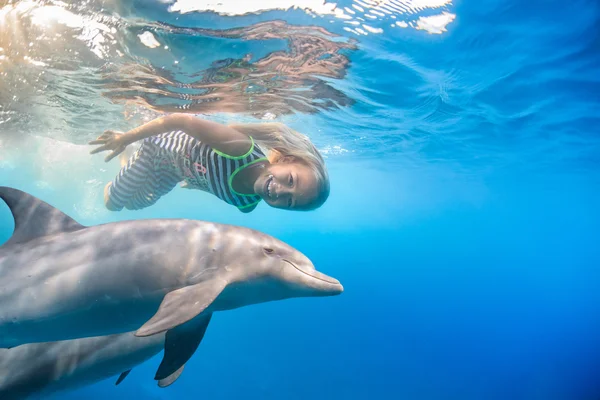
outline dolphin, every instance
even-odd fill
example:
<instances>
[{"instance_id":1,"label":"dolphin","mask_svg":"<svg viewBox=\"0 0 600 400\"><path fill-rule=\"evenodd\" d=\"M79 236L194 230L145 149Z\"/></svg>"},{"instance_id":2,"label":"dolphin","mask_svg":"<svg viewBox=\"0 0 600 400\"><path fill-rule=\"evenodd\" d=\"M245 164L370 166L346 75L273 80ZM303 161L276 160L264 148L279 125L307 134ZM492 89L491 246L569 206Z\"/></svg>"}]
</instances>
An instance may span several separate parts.
<instances>
[{"instance_id":1,"label":"dolphin","mask_svg":"<svg viewBox=\"0 0 600 400\"><path fill-rule=\"evenodd\" d=\"M115 384L120 384L133 368L159 353L164 347L164 334L158 334L146 337L136 337L132 331L120 334L52 342L26 344L10 349L0 349L0 398L4 400L25 399L33 395L46 395L59 391L70 390L94 383L120 374ZM180 376L184 366L157 383L161 387L165 387L173 383Z\"/></svg>"},{"instance_id":2,"label":"dolphin","mask_svg":"<svg viewBox=\"0 0 600 400\"><path fill-rule=\"evenodd\" d=\"M344 290L339 281L318 271L307 257L287 244L273 237L249 228L188 219L153 219L117 222L85 227L57 209L35 197L14 188L0 187L0 196L10 208L15 221L13 236L0 249L0 348L9 348L23 344L76 339L135 331L135 337L145 337L165 332L165 351L157 379L166 378L187 362L197 347L213 313L255 304L291 298L340 295Z\"/></svg>"}]
</instances>

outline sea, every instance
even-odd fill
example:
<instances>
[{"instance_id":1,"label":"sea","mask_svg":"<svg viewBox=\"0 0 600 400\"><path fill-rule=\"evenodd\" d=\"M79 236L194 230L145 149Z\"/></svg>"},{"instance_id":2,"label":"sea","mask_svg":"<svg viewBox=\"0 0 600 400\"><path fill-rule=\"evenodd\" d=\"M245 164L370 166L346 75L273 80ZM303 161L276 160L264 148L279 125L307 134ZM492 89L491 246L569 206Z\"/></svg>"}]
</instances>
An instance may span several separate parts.
<instances>
[{"instance_id":1,"label":"sea","mask_svg":"<svg viewBox=\"0 0 600 400\"><path fill-rule=\"evenodd\" d=\"M319 271L340 279L345 291L336 297L287 299L216 313L200 347L174 385L160 389L153 377L162 357L161 353L141 364L117 387L115 377L41 397L54 400L96 399L417 400L598 400L600 393L600 4L597 0L478 0L0 0L0 185L24 190L88 226L133 219L186 218L250 227L276 237L306 254ZM324 157L330 175L331 195L323 206L310 212L278 210L261 203L252 213L243 214L210 194L177 188L144 210L112 212L103 207L103 187L117 175L130 150L107 163L88 143L107 130L124 131L176 111L219 122L280 122L308 136ZM10 238L15 224L7 206L0 202L0 244Z\"/></svg>"}]
</instances>

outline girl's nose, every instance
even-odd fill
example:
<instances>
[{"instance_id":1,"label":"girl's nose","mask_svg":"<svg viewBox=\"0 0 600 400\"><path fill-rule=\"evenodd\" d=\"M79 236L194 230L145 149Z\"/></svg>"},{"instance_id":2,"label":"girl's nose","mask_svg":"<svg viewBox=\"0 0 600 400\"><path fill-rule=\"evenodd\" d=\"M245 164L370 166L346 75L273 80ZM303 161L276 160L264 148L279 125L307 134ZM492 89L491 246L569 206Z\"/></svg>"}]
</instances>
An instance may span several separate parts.
<instances>
[{"instance_id":1,"label":"girl's nose","mask_svg":"<svg viewBox=\"0 0 600 400\"><path fill-rule=\"evenodd\" d=\"M284 195L290 194L291 190L287 185L278 184L276 190L278 197L280 197Z\"/></svg>"}]
</instances>

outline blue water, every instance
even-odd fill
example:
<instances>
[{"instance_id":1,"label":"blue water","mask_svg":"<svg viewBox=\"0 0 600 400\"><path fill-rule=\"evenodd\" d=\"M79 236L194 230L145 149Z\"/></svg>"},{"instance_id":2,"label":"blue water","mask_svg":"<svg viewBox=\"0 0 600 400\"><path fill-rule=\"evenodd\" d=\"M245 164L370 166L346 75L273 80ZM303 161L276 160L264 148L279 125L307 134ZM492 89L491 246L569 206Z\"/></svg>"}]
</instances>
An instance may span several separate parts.
<instances>
[{"instance_id":1,"label":"blue water","mask_svg":"<svg viewBox=\"0 0 600 400\"><path fill-rule=\"evenodd\" d=\"M303 10L272 10L241 16L169 12L166 4L153 1L71 3L70 11L115 27L114 41L101 43L102 58L91 51L91 44L63 33L53 53L37 43L29 55L47 65L38 67L19 58L6 42L17 43L14 28L0 43L10 60L0 64L0 183L23 189L55 205L83 223L91 225L123 219L174 217L203 219L252 227L280 238L308 255L319 270L338 278L346 289L341 296L317 299L292 299L216 314L199 349L176 384L160 390L152 379L161 355L141 365L117 388L112 379L78 390L56 394L51 399L190 399L337 399L584 400L600 398L600 240L600 138L598 131L600 99L600 3L593 1L487 1L455 1L443 7L365 20L383 33L358 35L342 28L355 26L330 16L314 16ZM130 129L148 115L150 105L163 112L185 107L215 120L256 119L271 111L276 118L309 135L326 155L332 183L331 198L319 211L294 213L261 207L246 216L206 195L178 189L145 211L110 213L102 208L102 185L118 171L118 162L104 163L101 156L89 156L87 142L106 129ZM339 35L348 64L329 77L288 80L274 90L276 104L244 103L228 115L180 94L203 96L201 91L183 87L216 61L250 55L253 64L274 52L290 49L289 37L315 36L314 25ZM226 37L222 30L277 20L305 28L273 39ZM443 13L456 15L439 35L422 29L391 27L392 22ZM13 232L8 207L0 205L0 242ZM122 69L124 65L149 65L154 68L147 79ZM162 47L146 48L136 36L150 30ZM293 85L315 95L291 102ZM24 47L39 31L22 29ZM344 0L337 8L352 7L352 1Z\"/></svg>"}]
</instances>

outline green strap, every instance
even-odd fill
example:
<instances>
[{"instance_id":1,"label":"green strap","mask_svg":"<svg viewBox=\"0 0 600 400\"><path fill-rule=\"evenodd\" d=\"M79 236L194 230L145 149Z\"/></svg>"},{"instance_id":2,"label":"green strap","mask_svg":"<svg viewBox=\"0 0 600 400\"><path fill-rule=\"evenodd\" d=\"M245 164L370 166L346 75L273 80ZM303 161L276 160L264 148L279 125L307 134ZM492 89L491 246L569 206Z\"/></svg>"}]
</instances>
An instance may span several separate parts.
<instances>
[{"instance_id":1,"label":"green strap","mask_svg":"<svg viewBox=\"0 0 600 400\"><path fill-rule=\"evenodd\" d=\"M247 164L241 166L236 169L231 175L228 180L229 190L230 188L231 192L235 194L241 196L248 197L259 196L256 194L245 194L235 191L232 185L233 180L238 173L243 169L247 167L256 163L269 160L265 157L263 157L255 160ZM244 206L242 207L247 207L253 205L251 204L251 205ZM256 202L257 204L260 200Z\"/></svg>"},{"instance_id":2,"label":"green strap","mask_svg":"<svg viewBox=\"0 0 600 400\"><path fill-rule=\"evenodd\" d=\"M245 168L253 164L264 161L268 161L267 157L263 157L252 161L237 168L230 176L228 180L229 190L230 188L231 192L239 196L248 197L259 196L255 194L245 194L235 191L232 184L233 180L238 173ZM251 146L249 150L243 155L239 156L231 156L213 148L214 152L223 157L232 160L238 160L243 159L249 156L254 151L255 145L254 139L250 135L249 137L251 141ZM260 196L257 201L247 205L239 206L235 205L239 209L243 209L255 206L261 201Z\"/></svg>"},{"instance_id":3,"label":"green strap","mask_svg":"<svg viewBox=\"0 0 600 400\"><path fill-rule=\"evenodd\" d=\"M255 206L262 200L259 200L255 202L247 205L241 206L237 206L237 208L241 210L242 209L248 208L251 207Z\"/></svg>"},{"instance_id":4,"label":"green strap","mask_svg":"<svg viewBox=\"0 0 600 400\"><path fill-rule=\"evenodd\" d=\"M214 148L213 147L214 152L223 157L229 159L233 160L237 160L242 159L247 157L253 152L255 145L253 138L250 135L249 137L251 140L251 146L249 150L243 155L239 156L231 156L220 151Z\"/></svg>"}]
</instances>

